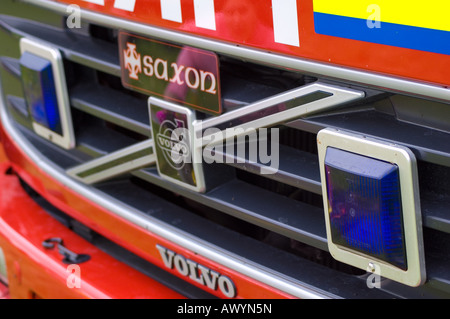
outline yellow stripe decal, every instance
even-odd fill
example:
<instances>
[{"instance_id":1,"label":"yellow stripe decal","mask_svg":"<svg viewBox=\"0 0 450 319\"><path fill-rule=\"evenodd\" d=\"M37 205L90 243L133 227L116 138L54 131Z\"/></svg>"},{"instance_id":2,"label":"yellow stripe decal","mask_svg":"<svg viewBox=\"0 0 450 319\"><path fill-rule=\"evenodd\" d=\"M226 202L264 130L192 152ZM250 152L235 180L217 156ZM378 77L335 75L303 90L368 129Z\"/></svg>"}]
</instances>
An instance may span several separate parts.
<instances>
[{"instance_id":1,"label":"yellow stripe decal","mask_svg":"<svg viewBox=\"0 0 450 319\"><path fill-rule=\"evenodd\" d=\"M378 14L381 22L393 23L423 28L450 31L450 0L429 0L425 1L397 0L314 0L314 12L336 15L367 20L374 14Z\"/></svg>"}]
</instances>

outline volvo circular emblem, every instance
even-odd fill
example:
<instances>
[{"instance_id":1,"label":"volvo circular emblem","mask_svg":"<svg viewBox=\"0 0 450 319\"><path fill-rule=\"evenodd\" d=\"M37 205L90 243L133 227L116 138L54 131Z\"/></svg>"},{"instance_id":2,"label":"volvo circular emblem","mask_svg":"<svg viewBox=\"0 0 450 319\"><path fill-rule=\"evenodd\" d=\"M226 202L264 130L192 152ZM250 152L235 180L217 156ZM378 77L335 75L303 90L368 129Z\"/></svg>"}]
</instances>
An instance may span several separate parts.
<instances>
[{"instance_id":1,"label":"volvo circular emblem","mask_svg":"<svg viewBox=\"0 0 450 319\"><path fill-rule=\"evenodd\" d=\"M180 170L184 167L186 163L190 162L191 156L189 137L189 131L184 126L184 122L180 120L176 119L174 121L166 120L161 123L157 137L158 146L162 151L162 153L168 165L170 165L173 169Z\"/></svg>"},{"instance_id":2,"label":"volvo circular emblem","mask_svg":"<svg viewBox=\"0 0 450 319\"><path fill-rule=\"evenodd\" d=\"M193 126L192 124L195 119L195 113L191 110L185 107L163 100L149 98L149 110L156 157L157 167L160 176L174 183L192 190L201 192L205 190L205 186L202 162L195 158L193 140Z\"/></svg>"}]
</instances>

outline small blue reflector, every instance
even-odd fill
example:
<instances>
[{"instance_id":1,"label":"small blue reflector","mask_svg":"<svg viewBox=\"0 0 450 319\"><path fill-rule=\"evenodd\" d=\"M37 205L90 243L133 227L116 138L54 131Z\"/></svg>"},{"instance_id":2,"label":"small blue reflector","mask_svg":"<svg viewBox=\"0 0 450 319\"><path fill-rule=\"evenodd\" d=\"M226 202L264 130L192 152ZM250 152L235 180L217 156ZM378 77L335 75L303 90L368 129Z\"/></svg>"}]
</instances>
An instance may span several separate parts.
<instances>
[{"instance_id":1,"label":"small blue reflector","mask_svg":"<svg viewBox=\"0 0 450 319\"><path fill-rule=\"evenodd\" d=\"M407 269L405 242L403 231L402 211L399 176L397 165L383 161L334 148L328 146L325 158L325 166L331 235L333 243L389 263L404 270Z\"/></svg>"},{"instance_id":2,"label":"small blue reflector","mask_svg":"<svg viewBox=\"0 0 450 319\"><path fill-rule=\"evenodd\" d=\"M62 132L55 85L51 62L46 59L25 51L20 60L22 80L24 89L25 97L27 103L34 121L57 133L61 134Z\"/></svg>"}]
</instances>

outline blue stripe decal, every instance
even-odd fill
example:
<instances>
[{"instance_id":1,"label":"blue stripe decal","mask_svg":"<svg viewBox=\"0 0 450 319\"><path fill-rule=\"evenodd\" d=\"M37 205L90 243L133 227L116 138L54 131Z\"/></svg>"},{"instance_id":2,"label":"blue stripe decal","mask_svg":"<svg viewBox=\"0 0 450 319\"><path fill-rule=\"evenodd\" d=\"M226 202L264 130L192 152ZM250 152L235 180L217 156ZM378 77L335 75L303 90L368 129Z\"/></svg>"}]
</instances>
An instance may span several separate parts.
<instances>
[{"instance_id":1,"label":"blue stripe decal","mask_svg":"<svg viewBox=\"0 0 450 319\"><path fill-rule=\"evenodd\" d=\"M387 45L436 53L450 55L450 32L446 31L416 27L384 22L380 22L380 28L370 28L366 25L368 20L314 12L314 17L315 29L316 33L321 34Z\"/></svg>"}]
</instances>

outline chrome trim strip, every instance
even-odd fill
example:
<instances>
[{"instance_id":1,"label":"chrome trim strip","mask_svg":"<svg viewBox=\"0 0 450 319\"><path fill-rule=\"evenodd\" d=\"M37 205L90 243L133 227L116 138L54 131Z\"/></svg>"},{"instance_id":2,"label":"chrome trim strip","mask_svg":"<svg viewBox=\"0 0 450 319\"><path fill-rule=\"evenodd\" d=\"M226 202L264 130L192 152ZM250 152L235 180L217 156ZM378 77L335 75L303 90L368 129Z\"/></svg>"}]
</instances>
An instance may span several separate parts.
<instances>
[{"instance_id":1,"label":"chrome trim strip","mask_svg":"<svg viewBox=\"0 0 450 319\"><path fill-rule=\"evenodd\" d=\"M208 39L203 37L197 37L181 32L177 32L125 20L86 10L82 10L82 18L100 24L116 29L119 28L151 37L156 37L166 41L171 41L213 51L252 62L261 64L262 63L286 68L313 75L321 75L331 79L349 81L356 84L363 85L368 85L374 88L416 96L420 96L443 101L450 102L450 90L443 87L397 77L378 74L313 61L295 57L291 57L259 50ZM33 0L21 0L24 2L32 4L58 12L62 14L66 14L67 5L51 1Z\"/></svg>"},{"instance_id":2,"label":"chrome trim strip","mask_svg":"<svg viewBox=\"0 0 450 319\"><path fill-rule=\"evenodd\" d=\"M72 168L68 169L66 173L74 178L87 184L91 184L111 178L130 171L155 164L156 160L156 156L153 151L154 144L152 139L144 141L133 145L95 159Z\"/></svg>"},{"instance_id":3,"label":"chrome trim strip","mask_svg":"<svg viewBox=\"0 0 450 319\"><path fill-rule=\"evenodd\" d=\"M39 153L35 147L23 137L14 125L7 112L3 94L0 101L0 114L1 122L5 131L17 145L42 171L87 199L93 202L149 232L161 237L210 260L274 288L299 298L310 299L338 298L338 296L316 289L308 285L295 281L291 278L275 272L263 266L251 262L211 244L203 241L149 216L107 195L92 187L83 184L66 175L65 171L53 165Z\"/></svg>"}]
</instances>

